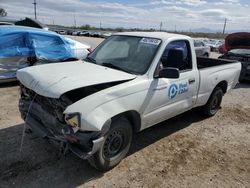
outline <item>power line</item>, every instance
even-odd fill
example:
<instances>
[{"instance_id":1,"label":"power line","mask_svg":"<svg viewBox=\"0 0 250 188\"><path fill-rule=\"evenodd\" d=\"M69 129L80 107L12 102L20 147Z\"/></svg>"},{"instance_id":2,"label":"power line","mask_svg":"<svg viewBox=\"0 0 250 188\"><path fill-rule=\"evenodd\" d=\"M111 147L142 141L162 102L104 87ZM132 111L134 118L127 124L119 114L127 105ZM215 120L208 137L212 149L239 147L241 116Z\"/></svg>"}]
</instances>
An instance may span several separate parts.
<instances>
[{"instance_id":1,"label":"power line","mask_svg":"<svg viewBox=\"0 0 250 188\"><path fill-rule=\"evenodd\" d=\"M36 0L34 0L34 3L31 3L34 5L34 9L35 19L37 19L36 8L37 5Z\"/></svg>"}]
</instances>

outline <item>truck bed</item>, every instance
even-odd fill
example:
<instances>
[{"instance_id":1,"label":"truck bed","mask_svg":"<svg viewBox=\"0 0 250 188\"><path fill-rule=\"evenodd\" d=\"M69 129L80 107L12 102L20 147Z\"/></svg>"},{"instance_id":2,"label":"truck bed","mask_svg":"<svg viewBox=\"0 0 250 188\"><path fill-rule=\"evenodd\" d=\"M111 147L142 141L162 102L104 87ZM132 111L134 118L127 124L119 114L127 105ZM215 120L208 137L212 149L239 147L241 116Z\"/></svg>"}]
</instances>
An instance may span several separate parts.
<instances>
[{"instance_id":1,"label":"truck bed","mask_svg":"<svg viewBox=\"0 0 250 188\"><path fill-rule=\"evenodd\" d=\"M227 64L236 63L237 61L230 60L218 59L209 58L197 57L197 65L198 69L202 69L211 67L223 65Z\"/></svg>"},{"instance_id":2,"label":"truck bed","mask_svg":"<svg viewBox=\"0 0 250 188\"><path fill-rule=\"evenodd\" d=\"M235 87L235 86L238 82L238 80L240 73L241 67L241 63L237 61L235 61L220 59L202 58L198 57L200 58L197 58L197 66L199 70L200 76L200 82L198 94L197 105L204 105L207 101L211 93L218 83L223 82L226 86L225 90L228 90Z\"/></svg>"}]
</instances>

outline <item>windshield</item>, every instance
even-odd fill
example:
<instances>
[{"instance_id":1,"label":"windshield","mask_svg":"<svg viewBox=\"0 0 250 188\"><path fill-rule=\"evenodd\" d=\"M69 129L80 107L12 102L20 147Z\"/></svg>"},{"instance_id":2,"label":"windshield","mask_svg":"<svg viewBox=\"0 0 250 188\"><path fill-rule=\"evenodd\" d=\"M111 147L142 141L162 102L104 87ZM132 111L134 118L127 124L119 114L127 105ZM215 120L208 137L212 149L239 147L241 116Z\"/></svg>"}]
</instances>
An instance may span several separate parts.
<instances>
[{"instance_id":1,"label":"windshield","mask_svg":"<svg viewBox=\"0 0 250 188\"><path fill-rule=\"evenodd\" d=\"M229 51L231 53L242 55L250 55L250 49L234 49Z\"/></svg>"},{"instance_id":2,"label":"windshield","mask_svg":"<svg viewBox=\"0 0 250 188\"><path fill-rule=\"evenodd\" d=\"M100 65L105 66L116 69L135 74L144 74L147 70L151 63L161 42L162 41L158 39L148 38L129 36L119 36L114 35L105 40L102 44L95 49L94 52L87 57L86 60Z\"/></svg>"}]
</instances>

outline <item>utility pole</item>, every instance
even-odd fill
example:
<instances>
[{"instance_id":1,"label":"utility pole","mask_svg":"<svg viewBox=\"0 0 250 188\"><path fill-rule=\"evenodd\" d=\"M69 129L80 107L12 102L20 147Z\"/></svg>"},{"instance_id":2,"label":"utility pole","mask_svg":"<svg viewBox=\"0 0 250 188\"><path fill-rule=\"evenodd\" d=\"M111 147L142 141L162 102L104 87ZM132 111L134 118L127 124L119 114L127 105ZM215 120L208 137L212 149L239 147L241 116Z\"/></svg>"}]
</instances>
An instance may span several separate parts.
<instances>
[{"instance_id":1,"label":"utility pole","mask_svg":"<svg viewBox=\"0 0 250 188\"><path fill-rule=\"evenodd\" d=\"M76 29L76 22L75 11L74 14L74 26Z\"/></svg>"},{"instance_id":2,"label":"utility pole","mask_svg":"<svg viewBox=\"0 0 250 188\"><path fill-rule=\"evenodd\" d=\"M160 30L161 32L162 28L163 23L161 21L160 23Z\"/></svg>"},{"instance_id":3,"label":"utility pole","mask_svg":"<svg viewBox=\"0 0 250 188\"><path fill-rule=\"evenodd\" d=\"M102 22L100 20L100 31L102 27Z\"/></svg>"},{"instance_id":4,"label":"utility pole","mask_svg":"<svg viewBox=\"0 0 250 188\"><path fill-rule=\"evenodd\" d=\"M223 34L224 36L225 32L227 22L227 18L225 18L225 20L223 30Z\"/></svg>"},{"instance_id":5,"label":"utility pole","mask_svg":"<svg viewBox=\"0 0 250 188\"><path fill-rule=\"evenodd\" d=\"M37 19L36 11L36 7L37 5L36 0L34 0L34 3L31 3L34 5L34 9L35 19Z\"/></svg>"}]
</instances>

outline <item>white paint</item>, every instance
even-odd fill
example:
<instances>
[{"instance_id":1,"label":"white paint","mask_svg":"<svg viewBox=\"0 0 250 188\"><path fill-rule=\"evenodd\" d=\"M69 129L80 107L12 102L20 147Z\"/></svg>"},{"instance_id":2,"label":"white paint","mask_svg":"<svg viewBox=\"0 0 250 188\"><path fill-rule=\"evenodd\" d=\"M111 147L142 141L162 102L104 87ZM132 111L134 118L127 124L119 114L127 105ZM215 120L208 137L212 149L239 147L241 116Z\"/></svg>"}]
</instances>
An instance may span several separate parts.
<instances>
[{"instance_id":1,"label":"white paint","mask_svg":"<svg viewBox=\"0 0 250 188\"><path fill-rule=\"evenodd\" d=\"M75 54L74 54L77 59L85 59L89 53L88 49L92 48L89 45L81 43L82 42L79 42L67 37L64 38L69 41L69 42L74 45L70 45L71 49L73 50Z\"/></svg>"},{"instance_id":2,"label":"white paint","mask_svg":"<svg viewBox=\"0 0 250 188\"><path fill-rule=\"evenodd\" d=\"M59 98L62 94L66 92L77 88L84 87L97 84L118 81L127 80L135 78L137 76L120 71L86 62L80 61L72 61L74 62L56 63L43 65L30 67L22 69L17 72L17 77L20 82L27 87L32 90L41 95L52 98Z\"/></svg>"},{"instance_id":3,"label":"white paint","mask_svg":"<svg viewBox=\"0 0 250 188\"><path fill-rule=\"evenodd\" d=\"M137 76L88 63L64 63L40 66L19 70L17 76L21 83L41 95L58 98L62 94L70 90L91 85L121 80L131 80L124 83L98 92L84 98L67 107L64 113L72 113L79 112L81 115L81 129L91 131L99 131L107 120L121 113L128 111L135 111L141 116L141 130L177 115L198 106L205 105L214 88L218 83L224 80L228 82L228 89L234 87L238 81L241 68L241 63L236 63L224 65L198 70L193 42L191 38L186 36L180 35L156 32L132 32L128 33L115 34L118 35L124 35L146 37L161 39L161 44L158 51L147 72L143 75ZM173 41L183 39L190 42L193 62L193 69L190 71L182 72L179 79L172 79L162 78L158 79L154 78L154 73L161 56L167 44ZM169 89L172 84L176 84L180 87L187 84L175 97L169 97ZM189 79L193 79L196 81L192 84L188 83Z\"/></svg>"}]
</instances>

